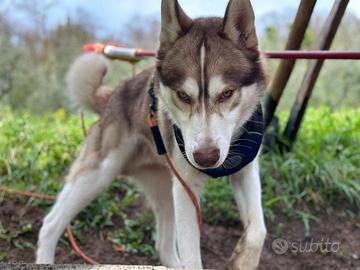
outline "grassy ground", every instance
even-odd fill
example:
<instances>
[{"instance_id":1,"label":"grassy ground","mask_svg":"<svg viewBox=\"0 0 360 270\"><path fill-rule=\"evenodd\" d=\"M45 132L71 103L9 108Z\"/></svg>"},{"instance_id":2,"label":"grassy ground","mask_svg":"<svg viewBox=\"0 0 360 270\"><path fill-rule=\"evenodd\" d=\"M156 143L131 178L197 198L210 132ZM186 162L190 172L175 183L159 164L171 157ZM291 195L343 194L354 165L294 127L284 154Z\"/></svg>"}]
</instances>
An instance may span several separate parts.
<instances>
[{"instance_id":1,"label":"grassy ground","mask_svg":"<svg viewBox=\"0 0 360 270\"><path fill-rule=\"evenodd\" d=\"M308 230L309 221L313 219L322 211L334 208L339 209L348 215L355 215L360 208L360 131L360 110L344 109L333 113L328 108L310 109L307 113L296 144L291 152L281 156L276 151L261 157L261 171L263 187L263 202L266 218L271 222L278 213L289 218L301 218ZM79 118L62 110L47 116L33 116L25 113L16 115L8 110L2 110L0 122L0 184L8 187L56 195L62 184L62 179L75 156L83 139ZM106 238L115 243L125 246L128 251L146 254L154 254L151 216L146 212L132 213L131 208L139 205L142 198L134 187L123 181L115 181L109 191L104 193L83 212L74 224L75 233L80 234L84 229L93 228L103 229L112 225L114 219L121 219L124 223L124 229L106 234ZM227 179L210 180L202 201L205 220L208 224L225 225L238 223L238 215ZM30 205L44 207L49 206L52 202L21 198ZM0 239L9 238L10 232L2 226L0 220ZM283 113L279 116L282 123L286 120L287 114ZM88 125L96 119L92 117L86 119ZM0 193L0 203L2 198Z\"/></svg>"}]
</instances>

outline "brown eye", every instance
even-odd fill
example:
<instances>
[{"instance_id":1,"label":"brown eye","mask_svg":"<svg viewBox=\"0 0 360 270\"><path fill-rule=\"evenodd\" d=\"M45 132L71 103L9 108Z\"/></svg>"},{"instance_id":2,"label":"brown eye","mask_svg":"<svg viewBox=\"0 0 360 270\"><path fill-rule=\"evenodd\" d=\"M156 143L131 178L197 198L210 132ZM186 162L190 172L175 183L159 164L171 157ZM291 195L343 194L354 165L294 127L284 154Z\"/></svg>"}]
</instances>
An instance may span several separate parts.
<instances>
[{"instance_id":1,"label":"brown eye","mask_svg":"<svg viewBox=\"0 0 360 270\"><path fill-rule=\"evenodd\" d=\"M191 104L191 97L184 92L182 91L177 91L177 95L179 99L185 103L190 104Z\"/></svg>"},{"instance_id":2,"label":"brown eye","mask_svg":"<svg viewBox=\"0 0 360 270\"><path fill-rule=\"evenodd\" d=\"M219 96L218 101L220 102L224 102L230 99L233 95L235 91L234 89L229 89L225 91Z\"/></svg>"}]
</instances>

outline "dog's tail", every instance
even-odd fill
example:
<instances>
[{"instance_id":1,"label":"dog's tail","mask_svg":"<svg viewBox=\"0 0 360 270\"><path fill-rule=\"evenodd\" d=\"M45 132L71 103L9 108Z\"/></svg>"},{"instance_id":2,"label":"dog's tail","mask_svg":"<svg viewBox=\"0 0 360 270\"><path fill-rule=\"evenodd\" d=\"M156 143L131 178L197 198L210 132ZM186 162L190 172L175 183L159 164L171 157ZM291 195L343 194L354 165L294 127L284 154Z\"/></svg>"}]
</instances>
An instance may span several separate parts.
<instances>
[{"instance_id":1,"label":"dog's tail","mask_svg":"<svg viewBox=\"0 0 360 270\"><path fill-rule=\"evenodd\" d=\"M110 61L103 55L96 53L86 53L77 58L70 68L66 78L68 92L72 100L78 105L85 108L88 108L99 114L103 113L110 96L113 92L113 88L102 84L105 76L110 70Z\"/></svg>"}]
</instances>

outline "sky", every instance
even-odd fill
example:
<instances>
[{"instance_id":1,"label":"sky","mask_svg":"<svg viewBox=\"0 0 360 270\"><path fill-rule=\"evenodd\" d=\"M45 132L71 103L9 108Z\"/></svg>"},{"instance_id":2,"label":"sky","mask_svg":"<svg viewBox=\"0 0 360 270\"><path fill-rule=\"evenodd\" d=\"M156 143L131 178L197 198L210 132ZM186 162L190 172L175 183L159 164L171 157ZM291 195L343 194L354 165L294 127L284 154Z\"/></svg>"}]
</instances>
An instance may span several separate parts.
<instances>
[{"instance_id":1,"label":"sky","mask_svg":"<svg viewBox=\"0 0 360 270\"><path fill-rule=\"evenodd\" d=\"M60 23L63 23L66 19L67 14L75 14L76 10L80 8L93 15L96 19L96 24L107 32L116 32L125 24L127 24L136 16L148 18L160 18L160 6L161 0L67 0L57 0L58 4L53 7L49 12L48 16L49 20L49 25L53 27ZM178 0L185 11L190 17L209 16L223 16L225 11L228 0ZM258 21L266 15L276 12L286 12L288 10L291 15L298 6L301 0L252 0L253 5L256 17ZM316 8L316 12L329 13L332 5L335 2L331 0L318 0ZM0 0L0 11L11 10L11 14L16 17L16 10L14 10L12 2L20 0ZM348 11L354 13L360 17L360 0L350 0ZM49 0L37 0L40 1L49 2Z\"/></svg>"}]
</instances>

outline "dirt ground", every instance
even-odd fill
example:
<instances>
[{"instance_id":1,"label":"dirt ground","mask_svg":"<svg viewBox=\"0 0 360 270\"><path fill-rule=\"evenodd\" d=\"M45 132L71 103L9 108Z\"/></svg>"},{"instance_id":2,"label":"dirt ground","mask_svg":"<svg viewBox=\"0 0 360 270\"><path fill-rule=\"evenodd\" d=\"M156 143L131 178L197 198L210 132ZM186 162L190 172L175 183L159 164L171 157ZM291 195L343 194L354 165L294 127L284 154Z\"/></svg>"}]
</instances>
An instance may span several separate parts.
<instances>
[{"instance_id":1,"label":"dirt ground","mask_svg":"<svg viewBox=\"0 0 360 270\"><path fill-rule=\"evenodd\" d=\"M259 269L263 270L274 269L298 270L303 269L339 269L360 270L360 223L347 217L340 217L334 214L324 214L319 217L320 222L311 224L310 235L304 239L304 227L302 222L298 221L287 222L284 217L278 218L275 222L267 224L268 234ZM16 237L17 241L7 241L0 238L0 252L7 253L2 262L22 263L27 262L34 262L34 253L33 249L36 245L37 235L45 210L41 208L34 208L18 202L12 198L6 198L0 202L0 220L3 228L9 228L13 231L19 231L24 224L32 223L33 227L27 232L22 233ZM214 269L225 269L226 263L242 232L241 226L226 227L205 225L202 237L202 250L204 267ZM112 264L134 264L159 265L158 259L116 252L112 247L111 243L102 238L103 233L98 231L89 231L83 236L80 243L81 247L87 254L101 263ZM56 257L56 263L84 263L71 248L63 237L58 247ZM25 247L20 243L31 243L34 247ZM276 254L285 252L284 254Z\"/></svg>"}]
</instances>

